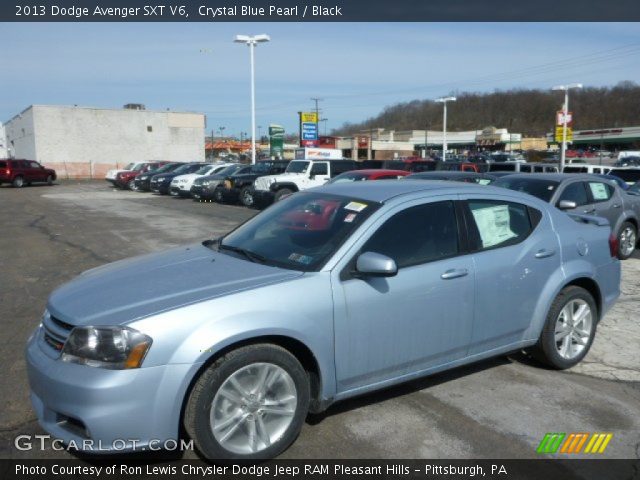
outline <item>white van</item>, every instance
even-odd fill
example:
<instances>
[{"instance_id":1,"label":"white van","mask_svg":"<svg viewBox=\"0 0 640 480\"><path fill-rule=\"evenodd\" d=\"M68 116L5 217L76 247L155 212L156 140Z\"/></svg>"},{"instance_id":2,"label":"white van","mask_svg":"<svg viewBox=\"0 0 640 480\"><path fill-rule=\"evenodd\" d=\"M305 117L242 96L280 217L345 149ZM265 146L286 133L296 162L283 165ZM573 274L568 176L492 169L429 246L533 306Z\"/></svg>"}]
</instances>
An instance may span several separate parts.
<instances>
[{"instance_id":1,"label":"white van","mask_svg":"<svg viewBox=\"0 0 640 480\"><path fill-rule=\"evenodd\" d=\"M506 172L529 173L555 173L559 172L558 166L556 164L546 163L536 163L514 162L497 162L488 164L488 172Z\"/></svg>"},{"instance_id":2,"label":"white van","mask_svg":"<svg viewBox=\"0 0 640 480\"><path fill-rule=\"evenodd\" d=\"M612 167L610 166L599 165L589 164L571 164L564 167L563 173L578 173L601 174L608 174Z\"/></svg>"}]
</instances>

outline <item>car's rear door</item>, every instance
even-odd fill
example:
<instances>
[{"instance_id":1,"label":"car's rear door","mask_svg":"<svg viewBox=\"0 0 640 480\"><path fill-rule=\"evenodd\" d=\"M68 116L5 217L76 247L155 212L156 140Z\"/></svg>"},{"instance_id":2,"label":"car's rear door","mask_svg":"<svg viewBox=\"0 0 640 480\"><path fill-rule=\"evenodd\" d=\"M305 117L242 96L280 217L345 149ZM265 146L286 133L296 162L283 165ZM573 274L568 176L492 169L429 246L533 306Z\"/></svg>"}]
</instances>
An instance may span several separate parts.
<instances>
[{"instance_id":1,"label":"car's rear door","mask_svg":"<svg viewBox=\"0 0 640 480\"><path fill-rule=\"evenodd\" d=\"M339 392L355 390L401 377L462 358L466 355L473 322L474 270L472 259L464 253L466 249L456 214L455 197L452 195L395 208L375 224L353 247L345 267L333 273L336 374ZM394 259L398 267L397 275L390 277L359 277L352 274L358 253L376 252Z\"/></svg>"},{"instance_id":2,"label":"car's rear door","mask_svg":"<svg viewBox=\"0 0 640 480\"><path fill-rule=\"evenodd\" d=\"M531 207L517 198L495 194L480 198L476 195L462 195L469 234L470 249L475 250L472 255L475 272L475 315L469 355L486 352L519 342L530 325L541 295L550 277L559 271L561 260L559 245L550 220L544 210Z\"/></svg>"}]
</instances>

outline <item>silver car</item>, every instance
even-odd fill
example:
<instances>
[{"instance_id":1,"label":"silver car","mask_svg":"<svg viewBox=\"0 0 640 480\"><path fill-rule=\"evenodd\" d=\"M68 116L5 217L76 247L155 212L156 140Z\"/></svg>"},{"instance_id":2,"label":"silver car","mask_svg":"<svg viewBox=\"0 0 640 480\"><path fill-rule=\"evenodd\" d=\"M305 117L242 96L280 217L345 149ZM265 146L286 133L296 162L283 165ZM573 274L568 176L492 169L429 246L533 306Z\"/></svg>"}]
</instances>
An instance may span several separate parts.
<instances>
[{"instance_id":1,"label":"silver car","mask_svg":"<svg viewBox=\"0 0 640 480\"><path fill-rule=\"evenodd\" d=\"M597 324L619 296L620 263L615 257L617 247L606 220L590 217L572 217L531 196L507 190L470 184L405 180L329 185L293 195L257 215L223 238L113 263L86 272L51 294L41 323L28 342L26 351L32 403L42 428L68 443L99 442L103 452L113 445L133 449L179 437L182 426L205 458L249 459L275 457L296 439L308 412L321 412L334 402L486 358L528 348L538 359L556 369L570 368L586 355L594 338Z\"/></svg>"},{"instance_id":2,"label":"silver car","mask_svg":"<svg viewBox=\"0 0 640 480\"><path fill-rule=\"evenodd\" d=\"M565 211L604 217L608 220L614 233L617 237L619 247L618 258L624 260L632 256L638 241L638 227L640 220L640 197L628 194L618 186L615 181L605 179L598 175L589 174L585 175L559 174L536 174L532 175L512 175L499 179L493 185L519 191L525 192L547 201Z\"/></svg>"}]
</instances>

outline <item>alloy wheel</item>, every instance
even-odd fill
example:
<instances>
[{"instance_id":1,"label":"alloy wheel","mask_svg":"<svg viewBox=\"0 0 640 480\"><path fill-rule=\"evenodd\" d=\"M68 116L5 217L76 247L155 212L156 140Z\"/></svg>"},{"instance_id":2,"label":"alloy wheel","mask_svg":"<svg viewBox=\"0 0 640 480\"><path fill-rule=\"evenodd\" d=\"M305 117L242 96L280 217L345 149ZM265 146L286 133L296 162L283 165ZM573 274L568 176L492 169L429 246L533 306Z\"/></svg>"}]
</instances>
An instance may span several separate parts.
<instances>
[{"instance_id":1,"label":"alloy wheel","mask_svg":"<svg viewBox=\"0 0 640 480\"><path fill-rule=\"evenodd\" d=\"M573 359L579 356L588 345L593 326L593 317L591 309L588 303L582 299L574 299L567 303L558 315L555 326L554 337L558 354L563 358L569 360Z\"/></svg>"}]
</instances>

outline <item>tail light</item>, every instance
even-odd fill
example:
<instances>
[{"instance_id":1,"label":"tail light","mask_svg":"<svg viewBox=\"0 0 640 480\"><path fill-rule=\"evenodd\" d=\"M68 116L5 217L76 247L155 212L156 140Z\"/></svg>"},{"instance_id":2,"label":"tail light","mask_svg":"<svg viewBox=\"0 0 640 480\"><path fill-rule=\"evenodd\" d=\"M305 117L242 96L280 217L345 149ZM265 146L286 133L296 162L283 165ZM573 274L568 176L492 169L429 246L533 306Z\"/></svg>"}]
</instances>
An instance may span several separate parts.
<instances>
[{"instance_id":1,"label":"tail light","mask_svg":"<svg viewBox=\"0 0 640 480\"><path fill-rule=\"evenodd\" d=\"M617 257L619 248L619 241L617 237L617 236L612 233L609 238L609 242L610 254L613 257Z\"/></svg>"},{"instance_id":2,"label":"tail light","mask_svg":"<svg viewBox=\"0 0 640 480\"><path fill-rule=\"evenodd\" d=\"M5 172L6 175L9 176L11 175L11 171L8 167Z\"/></svg>"}]
</instances>

